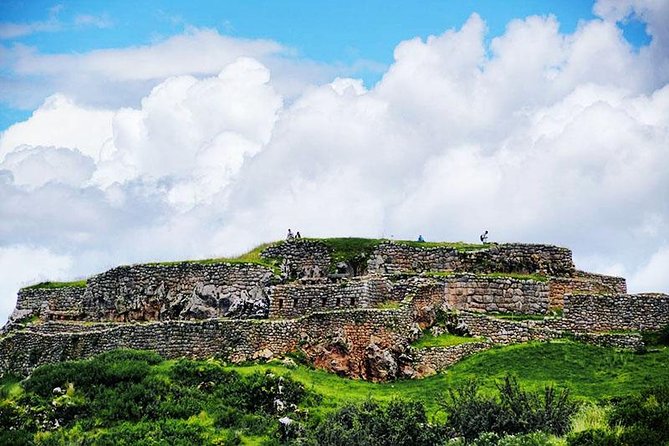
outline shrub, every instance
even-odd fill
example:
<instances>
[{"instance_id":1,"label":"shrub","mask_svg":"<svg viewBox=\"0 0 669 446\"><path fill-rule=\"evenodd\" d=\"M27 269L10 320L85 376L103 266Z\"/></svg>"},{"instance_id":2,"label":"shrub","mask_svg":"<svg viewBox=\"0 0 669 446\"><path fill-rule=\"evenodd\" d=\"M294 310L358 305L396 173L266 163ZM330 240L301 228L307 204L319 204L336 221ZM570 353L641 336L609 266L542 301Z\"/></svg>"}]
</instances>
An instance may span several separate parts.
<instances>
[{"instance_id":1,"label":"shrub","mask_svg":"<svg viewBox=\"0 0 669 446\"><path fill-rule=\"evenodd\" d=\"M531 392L522 390L514 378L507 376L498 388L499 398L480 396L478 389L478 385L474 380L454 389L449 389L448 398L442 405L448 415L448 423L458 434L470 440L474 439L486 432L492 432L501 435L541 431L561 436L569 430L570 418L576 411L578 405L571 401L567 390L559 391L549 386L542 392Z\"/></svg>"},{"instance_id":2,"label":"shrub","mask_svg":"<svg viewBox=\"0 0 669 446\"><path fill-rule=\"evenodd\" d=\"M567 436L567 441L569 446L622 446L614 433L607 429L597 428L599 429L590 429L574 433Z\"/></svg>"},{"instance_id":3,"label":"shrub","mask_svg":"<svg viewBox=\"0 0 669 446\"><path fill-rule=\"evenodd\" d=\"M448 416L447 423L458 435L473 441L483 433L488 432L502 433L509 430L509 413L504 410L495 398L480 395L478 383L472 380L457 387L448 390L448 398L441 404Z\"/></svg>"},{"instance_id":4,"label":"shrub","mask_svg":"<svg viewBox=\"0 0 669 446\"><path fill-rule=\"evenodd\" d=\"M203 383L223 384L237 382L240 378L237 372L225 371L220 365L210 362L195 361L183 359L177 362L170 370L170 376L174 381L184 385L193 386L197 386Z\"/></svg>"},{"instance_id":5,"label":"shrub","mask_svg":"<svg viewBox=\"0 0 669 446\"><path fill-rule=\"evenodd\" d=\"M669 386L660 386L647 389L640 394L614 400L610 420L611 425L619 424L625 428L621 436L623 440L631 445L642 444L644 438L655 441L659 444L669 441Z\"/></svg>"},{"instance_id":6,"label":"shrub","mask_svg":"<svg viewBox=\"0 0 669 446\"><path fill-rule=\"evenodd\" d=\"M424 407L421 403L396 401L391 402L386 408L373 401L369 401L357 406L346 406L317 425L312 431L310 436L314 444L336 446L352 445L369 446L389 446L407 444L422 446L438 444L447 438L443 426L432 425L427 422Z\"/></svg>"},{"instance_id":7,"label":"shrub","mask_svg":"<svg viewBox=\"0 0 669 446\"><path fill-rule=\"evenodd\" d=\"M551 386L544 387L544 393L523 391L515 378L507 376L499 389L502 407L512 412L510 428L514 433L523 433L539 431L561 435L565 434L569 429L571 416L576 412L578 405L570 400L568 389L558 390Z\"/></svg>"},{"instance_id":8,"label":"shrub","mask_svg":"<svg viewBox=\"0 0 669 446\"><path fill-rule=\"evenodd\" d=\"M25 390L33 392L44 397L50 396L54 388L59 387L64 388L69 383L75 383L76 387L84 389L89 389L96 386L112 386L122 382L140 382L148 373L151 365L156 364L162 360L160 356L153 352L126 350L117 350L105 353L88 360L70 361L44 365L36 369L25 383Z\"/></svg>"},{"instance_id":9,"label":"shrub","mask_svg":"<svg viewBox=\"0 0 669 446\"><path fill-rule=\"evenodd\" d=\"M2 429L0 432L0 445L25 446L29 446L34 444L33 439L34 434L28 431L24 430L6 430Z\"/></svg>"},{"instance_id":10,"label":"shrub","mask_svg":"<svg viewBox=\"0 0 669 446\"><path fill-rule=\"evenodd\" d=\"M305 397L306 393L304 386L300 383L291 379L267 371L264 373L255 373L245 378L241 389L236 389L236 395L229 395L233 400L233 406L246 409L253 412L261 411L267 413L276 413L275 400L280 399L285 407L289 408L293 405L297 405Z\"/></svg>"},{"instance_id":11,"label":"shrub","mask_svg":"<svg viewBox=\"0 0 669 446\"><path fill-rule=\"evenodd\" d=\"M148 377L139 383L121 383L113 387L101 387L95 397L92 404L92 410L101 420L109 421L154 419L158 417L160 404L170 390L169 385L162 380L152 377Z\"/></svg>"}]
</instances>

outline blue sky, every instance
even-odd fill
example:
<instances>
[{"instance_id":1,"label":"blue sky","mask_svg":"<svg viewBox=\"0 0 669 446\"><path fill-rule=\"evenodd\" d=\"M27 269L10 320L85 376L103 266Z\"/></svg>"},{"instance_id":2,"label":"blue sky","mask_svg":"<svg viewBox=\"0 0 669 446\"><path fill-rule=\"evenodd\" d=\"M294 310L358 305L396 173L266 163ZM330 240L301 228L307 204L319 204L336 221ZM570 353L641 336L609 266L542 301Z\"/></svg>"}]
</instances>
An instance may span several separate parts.
<instances>
[{"instance_id":1,"label":"blue sky","mask_svg":"<svg viewBox=\"0 0 669 446\"><path fill-rule=\"evenodd\" d=\"M540 1L508 0L501 3L497 0L405 1L372 0L368 1L218 1L214 0L172 1L75 1L3 0L0 4L0 23L36 26L36 31L0 40L4 47L23 45L34 48L43 54L82 53L97 50L151 44L182 32L189 27L204 27L218 30L220 34L249 39L271 39L294 50L297 57L330 64L358 65L355 74L369 86L378 81L385 67L392 63L394 46L402 40L441 34L445 29L460 27L474 11L486 21L489 39L502 34L509 20L534 15L554 15L560 23L560 30L565 33L572 33L581 21L593 19L593 1L544 0ZM32 107L18 106L0 98L0 130L31 115ZM619 24L630 43L636 47L647 45L649 40L644 23L633 18ZM4 61L0 70L5 80L16 76Z\"/></svg>"}]
</instances>

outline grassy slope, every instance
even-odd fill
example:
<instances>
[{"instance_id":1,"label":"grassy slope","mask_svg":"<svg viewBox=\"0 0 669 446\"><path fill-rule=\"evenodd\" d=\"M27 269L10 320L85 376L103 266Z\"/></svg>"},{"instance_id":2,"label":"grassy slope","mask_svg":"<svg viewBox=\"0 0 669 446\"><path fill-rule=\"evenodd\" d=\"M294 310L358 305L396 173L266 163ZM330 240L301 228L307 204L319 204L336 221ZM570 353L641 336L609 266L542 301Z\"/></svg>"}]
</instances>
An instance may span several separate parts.
<instances>
[{"instance_id":1,"label":"grassy slope","mask_svg":"<svg viewBox=\"0 0 669 446\"><path fill-rule=\"evenodd\" d=\"M302 366L291 368L279 363L225 366L244 375L267 370L290 377L303 383L305 387L321 395L322 401L316 406L314 400L305 404L304 409L318 418L346 404L363 402L371 397L384 403L397 398L421 401L425 404L430 417L441 419L445 415L440 409L439 404L448 388L473 378L478 378L484 392L491 393L506 374L515 375L522 387L529 389L538 389L549 384L568 387L576 398L588 401L597 401L610 397L634 393L646 387L669 382L669 347L665 347L654 352L642 355L572 342L532 343L496 348L474 355L460 362L443 373L419 380L405 380L381 384L343 378L326 372ZM0 381L0 400L15 400L23 391L17 379L6 377ZM170 370L176 361L164 361L150 367L150 375L162 376L169 381ZM257 444L266 437L254 437L248 431L243 438L244 444Z\"/></svg>"},{"instance_id":2,"label":"grassy slope","mask_svg":"<svg viewBox=\"0 0 669 446\"><path fill-rule=\"evenodd\" d=\"M423 401L433 415L438 412L438 404L446 388L474 378L481 380L484 391L492 392L497 384L507 373L516 375L521 385L534 389L550 384L568 387L574 396L580 399L594 401L617 395L631 394L649 386L669 382L669 347L643 355L566 341L547 343L531 343L495 348L469 357L440 374L420 380L406 380L380 384L346 379L321 371L301 366L295 369L289 369L282 365L273 364L238 366L229 367L243 373L251 373L255 371L269 369L279 373L285 373L324 396L321 410L328 410L349 402L360 402L370 397L384 401L389 401L394 398L413 399Z\"/></svg>"}]
</instances>

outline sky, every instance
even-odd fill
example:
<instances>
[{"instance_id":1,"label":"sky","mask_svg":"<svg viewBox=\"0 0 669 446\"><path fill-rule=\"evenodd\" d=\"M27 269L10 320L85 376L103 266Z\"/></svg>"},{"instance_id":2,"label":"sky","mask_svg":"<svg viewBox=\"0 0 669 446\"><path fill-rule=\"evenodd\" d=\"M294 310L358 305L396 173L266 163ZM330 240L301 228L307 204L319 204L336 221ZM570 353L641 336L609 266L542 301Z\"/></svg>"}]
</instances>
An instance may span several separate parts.
<instances>
[{"instance_id":1,"label":"sky","mask_svg":"<svg viewBox=\"0 0 669 446\"><path fill-rule=\"evenodd\" d=\"M536 1L461 1L271 2L166 1L136 2L2 0L0 4L0 324L11 314L19 287L39 281L79 279L123 263L235 255L265 241L280 239L290 227L306 236L358 236L474 242L485 229L493 241L550 243L572 248L578 268L627 277L630 291L669 291L669 29L669 2L658 0Z\"/></svg>"}]
</instances>

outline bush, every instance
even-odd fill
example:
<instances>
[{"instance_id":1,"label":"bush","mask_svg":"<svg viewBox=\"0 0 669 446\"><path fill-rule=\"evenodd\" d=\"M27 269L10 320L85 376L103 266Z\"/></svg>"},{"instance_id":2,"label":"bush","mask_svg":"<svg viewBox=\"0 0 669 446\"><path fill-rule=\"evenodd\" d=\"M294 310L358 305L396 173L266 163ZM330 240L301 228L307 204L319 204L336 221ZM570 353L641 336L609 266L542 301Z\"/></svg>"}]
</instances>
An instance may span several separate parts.
<instances>
[{"instance_id":1,"label":"bush","mask_svg":"<svg viewBox=\"0 0 669 446\"><path fill-rule=\"evenodd\" d=\"M276 413L278 409L275 404L275 400L280 400L287 411L302 401L306 394L304 387L302 384L289 378L277 375L267 370L265 373L255 373L243 379L237 388L232 387L225 389L224 393L227 401L231 405L238 408L253 412Z\"/></svg>"},{"instance_id":2,"label":"bush","mask_svg":"<svg viewBox=\"0 0 669 446\"><path fill-rule=\"evenodd\" d=\"M406 444L417 445L431 445L438 444L448 438L443 427L429 424L426 417L424 407L421 403L396 401L391 402L386 408L371 400L358 406L346 406L320 423L312 430L310 437L314 444L322 445L341 446L355 445L366 446L390 446Z\"/></svg>"},{"instance_id":3,"label":"bush","mask_svg":"<svg viewBox=\"0 0 669 446\"><path fill-rule=\"evenodd\" d=\"M26 382L24 387L27 391L35 393L43 397L49 397L52 393L53 389L57 387L66 388L68 383L74 383L78 388L87 389L97 386L112 386L124 382L140 382L148 373L151 365L157 364L163 359L154 352L127 350L117 350L105 353L88 360L70 361L44 365L36 369Z\"/></svg>"},{"instance_id":4,"label":"bush","mask_svg":"<svg viewBox=\"0 0 669 446\"><path fill-rule=\"evenodd\" d=\"M615 434L609 430L605 429L590 429L571 434L567 436L567 441L569 446L622 446Z\"/></svg>"},{"instance_id":5,"label":"bush","mask_svg":"<svg viewBox=\"0 0 669 446\"><path fill-rule=\"evenodd\" d=\"M198 386L204 383L225 384L238 382L240 378L239 374L235 372L225 371L220 365L210 362L195 361L182 359L175 364L170 371L170 377L176 382L183 385L192 386Z\"/></svg>"},{"instance_id":6,"label":"bush","mask_svg":"<svg viewBox=\"0 0 669 446\"><path fill-rule=\"evenodd\" d=\"M525 433L539 431L550 433L557 435L563 435L569 430L571 417L577 411L578 405L570 400L568 389L558 390L551 386L544 387L544 393L523 391L515 379L507 376L499 389L502 407L511 412L510 429L515 433Z\"/></svg>"},{"instance_id":7,"label":"bush","mask_svg":"<svg viewBox=\"0 0 669 446\"><path fill-rule=\"evenodd\" d=\"M0 445L25 446L30 446L34 444L33 439L34 434L28 431L24 430L5 430L3 428L0 432Z\"/></svg>"},{"instance_id":8,"label":"bush","mask_svg":"<svg viewBox=\"0 0 669 446\"><path fill-rule=\"evenodd\" d=\"M613 406L610 421L612 425L619 424L625 427L632 427L643 428L647 430L662 433L661 438L662 441L669 441L669 386L652 387L645 390L639 395L622 398L613 401Z\"/></svg>"},{"instance_id":9,"label":"bush","mask_svg":"<svg viewBox=\"0 0 669 446\"><path fill-rule=\"evenodd\" d=\"M448 415L447 423L458 435L470 440L478 438L482 433L489 432L503 433L509 430L509 413L504 410L495 398L479 395L479 385L474 381L470 381L448 391L448 399L443 402L442 406Z\"/></svg>"},{"instance_id":10,"label":"bush","mask_svg":"<svg viewBox=\"0 0 669 446\"><path fill-rule=\"evenodd\" d=\"M448 415L448 425L460 435L469 440L473 440L486 432L492 432L500 435L524 433L540 431L561 436L569 430L570 418L577 410L577 404L571 401L567 390L558 391L549 386L544 389L543 393L523 391L514 378L507 376L502 384L498 386L499 398L481 396L478 391L478 385L474 380L454 389L449 389L448 398L442 405Z\"/></svg>"}]
</instances>

